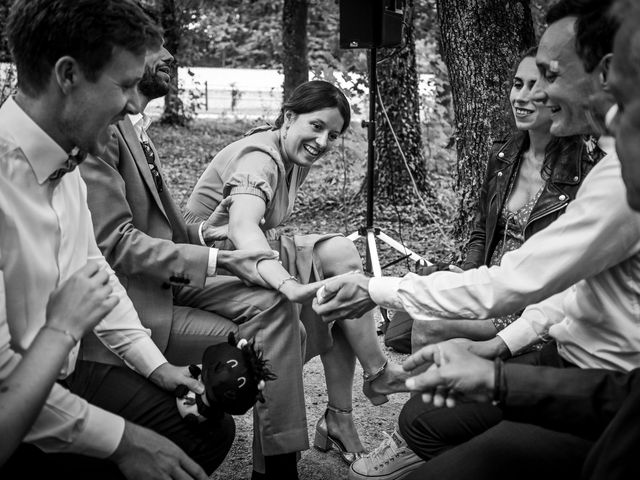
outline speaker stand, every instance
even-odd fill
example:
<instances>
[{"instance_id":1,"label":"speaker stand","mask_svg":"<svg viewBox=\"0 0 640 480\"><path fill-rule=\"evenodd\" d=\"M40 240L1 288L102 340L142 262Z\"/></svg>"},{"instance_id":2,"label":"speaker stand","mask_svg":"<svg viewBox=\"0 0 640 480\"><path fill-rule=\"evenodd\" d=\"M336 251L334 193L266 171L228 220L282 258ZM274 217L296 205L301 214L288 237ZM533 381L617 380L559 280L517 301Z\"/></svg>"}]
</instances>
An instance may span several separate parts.
<instances>
[{"instance_id":1,"label":"speaker stand","mask_svg":"<svg viewBox=\"0 0 640 480\"><path fill-rule=\"evenodd\" d=\"M379 228L374 226L373 217L374 192L375 154L374 148L375 132L375 112L377 85L376 65L377 61L376 48L370 48L369 84L369 120L361 123L367 127L368 148L367 153L367 191L366 214L366 225L346 237L355 242L360 238L366 239L366 256L365 271L377 277L382 276L382 269L399 262L409 257L415 262L422 262L427 263L422 257L387 235ZM402 257L384 266L380 265L376 242L378 239L401 253Z\"/></svg>"}]
</instances>

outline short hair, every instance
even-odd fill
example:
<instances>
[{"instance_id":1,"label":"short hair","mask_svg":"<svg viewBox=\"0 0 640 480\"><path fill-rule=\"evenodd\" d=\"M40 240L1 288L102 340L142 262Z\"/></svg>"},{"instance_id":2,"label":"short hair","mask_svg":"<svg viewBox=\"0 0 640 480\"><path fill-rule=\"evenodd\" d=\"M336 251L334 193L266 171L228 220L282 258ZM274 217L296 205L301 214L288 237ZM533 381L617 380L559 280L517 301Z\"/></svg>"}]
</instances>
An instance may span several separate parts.
<instances>
[{"instance_id":1,"label":"short hair","mask_svg":"<svg viewBox=\"0 0 640 480\"><path fill-rule=\"evenodd\" d=\"M613 40L619 25L618 21L608 14L614 0L561 0L550 8L546 16L546 21L549 25L567 17L573 16L577 18L575 26L576 42L576 51L583 63L586 72L590 73L595 69L602 58L613 51Z\"/></svg>"},{"instance_id":2,"label":"short hair","mask_svg":"<svg viewBox=\"0 0 640 480\"><path fill-rule=\"evenodd\" d=\"M622 64L626 74L636 78L640 78L640 30L636 27L640 21L640 7L635 0L616 0L609 13L612 18L620 24L618 35L625 40L617 46L623 50L620 52L616 51L615 55L620 54L627 57Z\"/></svg>"},{"instance_id":3,"label":"short hair","mask_svg":"<svg viewBox=\"0 0 640 480\"><path fill-rule=\"evenodd\" d=\"M36 96L45 89L56 61L66 55L73 57L89 80L95 81L102 70L110 61L115 47L120 47L135 54L144 53L146 49L162 42L161 30L140 8L133 0L16 0L11 8L7 24L7 36L10 50L18 72L18 85L27 95Z\"/></svg>"},{"instance_id":4,"label":"short hair","mask_svg":"<svg viewBox=\"0 0 640 480\"><path fill-rule=\"evenodd\" d=\"M283 125L285 112L290 110L296 114L301 114L308 113L327 108L337 108L343 118L344 123L340 133L344 133L349 126L351 113L349 103L343 92L334 85L328 82L320 80L312 80L304 83L295 88L288 99L283 103L279 117L275 120L275 125L278 129Z\"/></svg>"}]
</instances>

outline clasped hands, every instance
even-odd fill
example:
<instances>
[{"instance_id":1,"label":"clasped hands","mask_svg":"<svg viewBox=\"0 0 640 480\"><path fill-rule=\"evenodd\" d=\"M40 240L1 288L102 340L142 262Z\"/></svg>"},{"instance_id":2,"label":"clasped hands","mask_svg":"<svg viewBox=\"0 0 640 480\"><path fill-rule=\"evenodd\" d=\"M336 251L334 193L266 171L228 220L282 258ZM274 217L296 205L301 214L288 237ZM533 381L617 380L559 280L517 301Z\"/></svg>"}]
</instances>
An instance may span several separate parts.
<instances>
[{"instance_id":1,"label":"clasped hands","mask_svg":"<svg viewBox=\"0 0 640 480\"><path fill-rule=\"evenodd\" d=\"M410 356L403 362L403 368L412 375L406 381L406 386L410 391L420 393L425 403L432 403L437 407L454 407L458 401L463 400L479 402L488 402L492 400L495 386L494 362L473 352L477 352L489 358L495 357L487 350L480 350L475 347L488 342L476 342L465 339L453 339L443 342L426 346Z\"/></svg>"}]
</instances>

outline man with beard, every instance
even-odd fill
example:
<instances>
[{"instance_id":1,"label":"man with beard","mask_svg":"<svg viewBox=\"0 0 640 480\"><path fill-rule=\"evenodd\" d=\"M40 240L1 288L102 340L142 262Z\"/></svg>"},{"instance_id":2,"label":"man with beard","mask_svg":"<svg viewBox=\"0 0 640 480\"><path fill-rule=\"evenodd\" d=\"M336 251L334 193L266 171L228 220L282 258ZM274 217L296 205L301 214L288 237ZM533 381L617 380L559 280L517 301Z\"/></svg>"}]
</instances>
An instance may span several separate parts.
<instances>
[{"instance_id":1,"label":"man with beard","mask_svg":"<svg viewBox=\"0 0 640 480\"><path fill-rule=\"evenodd\" d=\"M266 403L258 403L254 409L254 476L259 478L264 471L268 478L297 479L296 453L308 447L302 376L304 334L294 306L276 291L262 288L263 282L256 269L257 262L265 258L275 258L277 254L270 251L224 251L209 247L218 238L217 229L208 223L186 224L170 195L158 154L147 132L151 119L143 113L149 101L167 94L170 87L173 57L164 47L146 53L144 76L139 85L142 114L129 115L115 126L105 154L87 159L80 169L88 188L88 199L98 245L126 289L144 326L151 329L153 339L170 361L197 364L207 346L225 341L230 331L240 338L255 338L257 347L262 351L277 379L267 383L263 393ZM115 357L94 338L87 338L82 359L103 364L114 363ZM218 266L237 276L215 274Z\"/></svg>"}]
</instances>

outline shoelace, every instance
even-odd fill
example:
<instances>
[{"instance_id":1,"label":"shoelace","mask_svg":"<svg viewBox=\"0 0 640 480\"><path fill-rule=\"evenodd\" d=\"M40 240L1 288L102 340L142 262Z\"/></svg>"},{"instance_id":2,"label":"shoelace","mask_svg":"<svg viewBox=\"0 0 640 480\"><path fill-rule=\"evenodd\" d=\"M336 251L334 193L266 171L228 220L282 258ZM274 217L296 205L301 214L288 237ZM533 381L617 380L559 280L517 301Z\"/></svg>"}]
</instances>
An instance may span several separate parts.
<instances>
[{"instance_id":1,"label":"shoelace","mask_svg":"<svg viewBox=\"0 0 640 480\"><path fill-rule=\"evenodd\" d=\"M380 445L370 452L368 456L372 461L375 468L389 463L389 458L388 456L385 458L384 454L386 450L391 450L393 458L397 456L398 452L398 448L392 436L386 432L383 432L383 434L386 438L382 441Z\"/></svg>"}]
</instances>

